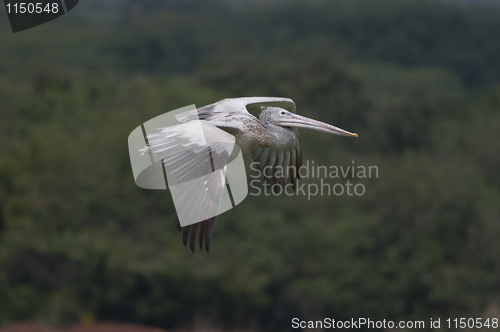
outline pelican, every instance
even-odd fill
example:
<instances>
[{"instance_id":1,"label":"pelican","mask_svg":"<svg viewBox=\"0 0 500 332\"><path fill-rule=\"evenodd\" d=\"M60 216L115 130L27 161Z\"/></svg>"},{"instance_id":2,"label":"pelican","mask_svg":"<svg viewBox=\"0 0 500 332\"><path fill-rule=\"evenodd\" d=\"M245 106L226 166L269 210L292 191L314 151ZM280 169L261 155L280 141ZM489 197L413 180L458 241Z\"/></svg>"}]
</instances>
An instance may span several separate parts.
<instances>
[{"instance_id":1,"label":"pelican","mask_svg":"<svg viewBox=\"0 0 500 332\"><path fill-rule=\"evenodd\" d=\"M218 174L211 183L205 185L216 188L209 202L202 202L201 195L195 193L179 195L178 199L188 208L186 214L197 212L196 206L211 207L218 208L225 185L225 168L235 144L243 154L252 153L252 158L260 170L272 168L271 177L264 180L283 185L291 184L295 191L299 177L298 170L301 165L302 156L298 128L310 129L340 136L358 137L357 133L352 133L329 124L298 115L294 101L288 98L276 97L244 97L223 100L203 107L178 114L176 118L181 124L159 129L147 135L147 146L139 151L143 153L154 153L162 160L164 167L175 182L181 182L185 179L194 179L217 169ZM197 234L199 228L199 247L203 252L203 243L208 254L217 214L202 221L183 227L178 222L178 228L181 232L184 245L188 245L194 254ZM208 145L210 158L203 157L199 151ZM259 119L249 112L260 109ZM277 175L276 167L288 170ZM189 153L185 150L189 147Z\"/></svg>"}]
</instances>

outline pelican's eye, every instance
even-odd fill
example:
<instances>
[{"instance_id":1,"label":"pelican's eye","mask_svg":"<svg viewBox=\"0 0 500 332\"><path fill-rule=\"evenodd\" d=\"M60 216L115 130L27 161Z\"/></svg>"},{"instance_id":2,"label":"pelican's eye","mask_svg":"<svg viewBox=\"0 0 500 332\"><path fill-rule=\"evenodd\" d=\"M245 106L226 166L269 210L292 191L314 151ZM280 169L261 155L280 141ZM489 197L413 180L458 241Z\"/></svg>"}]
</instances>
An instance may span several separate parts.
<instances>
[{"instance_id":1,"label":"pelican's eye","mask_svg":"<svg viewBox=\"0 0 500 332\"><path fill-rule=\"evenodd\" d=\"M286 113L285 111L281 111L280 114L281 115L283 116L287 114Z\"/></svg>"}]
</instances>

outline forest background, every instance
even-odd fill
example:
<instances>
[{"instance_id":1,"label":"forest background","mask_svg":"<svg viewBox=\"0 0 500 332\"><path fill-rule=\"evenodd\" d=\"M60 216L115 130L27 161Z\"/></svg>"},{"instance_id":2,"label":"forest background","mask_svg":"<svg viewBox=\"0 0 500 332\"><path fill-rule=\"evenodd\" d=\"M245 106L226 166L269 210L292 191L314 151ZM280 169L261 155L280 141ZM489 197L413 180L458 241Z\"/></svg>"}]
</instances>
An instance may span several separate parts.
<instances>
[{"instance_id":1,"label":"forest background","mask_svg":"<svg viewBox=\"0 0 500 332\"><path fill-rule=\"evenodd\" d=\"M374 320L427 320L433 318L500 316L500 172L500 6L497 1L246 1L186 0L96 1L88 0L54 22L12 35L4 9L0 16L0 325L22 320L36 320L54 324L108 320L132 322L167 328L211 328L275 331L290 331L292 317L307 319L368 317ZM285 96L295 100L299 113L360 134L356 140L301 130L304 158L318 165L377 165L379 178L349 180L366 186L366 194L358 196L249 196L240 206L218 217L210 254L192 253L182 245L169 192L144 190L134 185L126 140L132 130L152 117L190 104L205 105L225 98L243 96ZM317 179L304 179L303 183L317 183ZM333 184L347 179L326 179Z\"/></svg>"}]
</instances>

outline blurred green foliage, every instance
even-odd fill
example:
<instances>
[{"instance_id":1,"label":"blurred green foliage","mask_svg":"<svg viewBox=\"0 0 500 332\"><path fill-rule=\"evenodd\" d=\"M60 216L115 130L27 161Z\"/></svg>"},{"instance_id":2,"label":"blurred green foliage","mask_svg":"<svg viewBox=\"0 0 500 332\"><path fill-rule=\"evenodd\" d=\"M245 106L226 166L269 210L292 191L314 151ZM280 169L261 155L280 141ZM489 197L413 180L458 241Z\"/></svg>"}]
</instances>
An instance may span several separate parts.
<instances>
[{"instance_id":1,"label":"blurred green foliage","mask_svg":"<svg viewBox=\"0 0 500 332\"><path fill-rule=\"evenodd\" d=\"M480 316L488 305L499 300L500 148L497 131L500 126L500 8L418 1L335 1L311 4L300 2L234 8L218 1L160 1L124 2L117 24L69 20L71 16L23 33L2 35L0 59L0 323L32 318L60 325L90 317L94 319L133 321L170 328L203 324L214 327L236 327L269 331L289 331L292 317L307 319L366 317L392 320ZM364 196L273 197L249 196L239 207L219 216L210 254L192 253L183 247L176 226L176 216L169 192L141 190L134 184L128 155L127 136L135 127L154 116L193 103L200 106L225 98L257 95L288 96L296 101L299 112L361 134L357 141L303 131L304 160L314 160L317 165L378 165L379 178L351 180L366 185ZM317 183L317 179L304 179L304 183Z\"/></svg>"}]
</instances>

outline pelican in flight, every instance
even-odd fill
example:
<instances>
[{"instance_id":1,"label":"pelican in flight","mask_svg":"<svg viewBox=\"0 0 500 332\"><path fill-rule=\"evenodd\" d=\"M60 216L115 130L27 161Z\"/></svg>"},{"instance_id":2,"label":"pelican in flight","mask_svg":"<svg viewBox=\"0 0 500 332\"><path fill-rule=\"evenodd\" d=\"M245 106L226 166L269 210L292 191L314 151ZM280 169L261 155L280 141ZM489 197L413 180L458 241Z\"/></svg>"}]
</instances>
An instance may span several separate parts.
<instances>
[{"instance_id":1,"label":"pelican in flight","mask_svg":"<svg viewBox=\"0 0 500 332\"><path fill-rule=\"evenodd\" d=\"M217 169L219 173L213 182L205 185L216 189L209 202L202 202L201 194L179 195L180 205L188 207L184 213L196 213L198 206L218 208L224 191L226 166L235 144L243 154L252 153L252 158L262 172L264 168L272 170L270 178L264 180L284 186L290 183L295 191L302 159L298 128L312 129L334 135L358 137L358 135L319 121L297 115L295 103L290 98L272 97L245 97L243 98L226 99L203 107L178 114L176 118L181 124L159 129L147 135L148 145L140 152L156 154L162 161L165 169L175 183L179 183L186 179L194 179ZM215 215L199 222L182 227L178 224L185 247L189 243L190 251L195 251L196 237L199 229L199 246L201 251L205 248L209 253L210 242L217 216ZM196 152L208 146L210 157ZM260 108L261 112L258 119L248 111L254 112ZM276 172L277 167L287 172Z\"/></svg>"}]
</instances>

